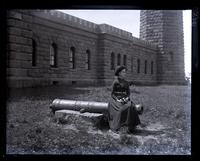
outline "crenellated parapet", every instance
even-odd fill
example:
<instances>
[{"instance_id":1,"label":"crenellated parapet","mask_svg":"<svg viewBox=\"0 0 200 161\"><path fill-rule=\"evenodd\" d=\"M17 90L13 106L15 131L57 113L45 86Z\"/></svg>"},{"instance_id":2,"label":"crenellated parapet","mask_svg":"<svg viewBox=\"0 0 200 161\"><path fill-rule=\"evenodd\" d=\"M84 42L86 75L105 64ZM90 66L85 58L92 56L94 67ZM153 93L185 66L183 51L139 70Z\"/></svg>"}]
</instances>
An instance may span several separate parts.
<instances>
[{"instance_id":1,"label":"crenellated parapet","mask_svg":"<svg viewBox=\"0 0 200 161\"><path fill-rule=\"evenodd\" d=\"M20 10L22 11L29 12L29 14L52 21L58 23L65 25L74 27L79 28L83 30L87 30L88 31L97 33L97 24L91 22L68 14L55 10L24 10Z\"/></svg>"},{"instance_id":2,"label":"crenellated parapet","mask_svg":"<svg viewBox=\"0 0 200 161\"><path fill-rule=\"evenodd\" d=\"M99 25L89 21L73 16L56 10L21 10L21 12L27 12L32 15L35 16L53 21L61 24L70 26L82 29L83 30L85 30L96 33L105 33L109 34L123 38L131 40L132 38L132 33L126 31L115 27L107 24L101 24Z\"/></svg>"},{"instance_id":3,"label":"crenellated parapet","mask_svg":"<svg viewBox=\"0 0 200 161\"><path fill-rule=\"evenodd\" d=\"M107 24L100 24L99 26L98 24L99 32L102 33L107 33L112 35L117 36L131 40L132 38L132 33L126 31L115 27Z\"/></svg>"}]
</instances>

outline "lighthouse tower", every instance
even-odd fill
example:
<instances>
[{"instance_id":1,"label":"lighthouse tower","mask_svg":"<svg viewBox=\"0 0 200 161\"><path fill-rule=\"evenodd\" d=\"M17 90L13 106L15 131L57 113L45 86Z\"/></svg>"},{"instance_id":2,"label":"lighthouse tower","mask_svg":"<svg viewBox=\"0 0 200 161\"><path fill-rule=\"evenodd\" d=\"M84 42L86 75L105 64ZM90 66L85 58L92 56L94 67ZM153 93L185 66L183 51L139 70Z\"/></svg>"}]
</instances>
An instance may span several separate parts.
<instances>
[{"instance_id":1,"label":"lighthouse tower","mask_svg":"<svg viewBox=\"0 0 200 161\"><path fill-rule=\"evenodd\" d=\"M185 84L184 56L184 50L183 27L183 21L182 10L142 10L140 13L140 38L147 41L154 43L158 46L157 65L157 79L158 83L163 84Z\"/></svg>"}]
</instances>

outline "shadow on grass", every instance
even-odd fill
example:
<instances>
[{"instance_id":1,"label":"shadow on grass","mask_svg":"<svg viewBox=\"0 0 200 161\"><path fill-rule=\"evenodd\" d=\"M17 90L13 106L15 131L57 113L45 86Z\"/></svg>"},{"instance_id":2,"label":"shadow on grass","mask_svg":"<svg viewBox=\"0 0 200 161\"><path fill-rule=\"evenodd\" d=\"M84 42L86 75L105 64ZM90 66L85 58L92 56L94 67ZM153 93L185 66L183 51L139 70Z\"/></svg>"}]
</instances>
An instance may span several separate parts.
<instances>
[{"instance_id":1,"label":"shadow on grass","mask_svg":"<svg viewBox=\"0 0 200 161\"><path fill-rule=\"evenodd\" d=\"M47 100L58 98L73 99L75 96L89 92L89 90L85 89L78 88L78 89L73 86L48 86L46 87L36 87L32 88L10 89L7 90L7 99L10 100L16 100L24 98L27 98L33 100L44 100L49 99Z\"/></svg>"},{"instance_id":2,"label":"shadow on grass","mask_svg":"<svg viewBox=\"0 0 200 161\"><path fill-rule=\"evenodd\" d=\"M133 133L133 135L143 136L154 135L160 135L166 133L164 131L158 130L160 131L156 130L152 130L140 129L135 129Z\"/></svg>"},{"instance_id":3,"label":"shadow on grass","mask_svg":"<svg viewBox=\"0 0 200 161\"><path fill-rule=\"evenodd\" d=\"M102 131L106 131L110 129L107 116L104 115L100 120L101 121L99 121L95 123L95 127L98 127L96 128Z\"/></svg>"},{"instance_id":4,"label":"shadow on grass","mask_svg":"<svg viewBox=\"0 0 200 161\"><path fill-rule=\"evenodd\" d=\"M163 134L166 132L163 130L152 130L142 129L138 129L136 128L132 134L134 135L143 136L154 135L154 136ZM110 129L107 117L105 116L103 116L101 120L94 125L98 128L97 129L104 131L104 132L109 130ZM125 132L124 129L127 129L122 127L120 130L121 133L124 133Z\"/></svg>"}]
</instances>

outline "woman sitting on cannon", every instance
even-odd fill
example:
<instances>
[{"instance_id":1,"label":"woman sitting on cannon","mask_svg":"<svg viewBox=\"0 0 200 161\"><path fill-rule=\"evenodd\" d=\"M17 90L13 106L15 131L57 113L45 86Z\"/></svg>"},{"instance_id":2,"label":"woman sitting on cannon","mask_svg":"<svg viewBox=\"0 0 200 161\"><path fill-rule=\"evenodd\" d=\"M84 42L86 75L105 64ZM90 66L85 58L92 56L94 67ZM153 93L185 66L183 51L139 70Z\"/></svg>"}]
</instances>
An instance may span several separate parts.
<instances>
[{"instance_id":1,"label":"woman sitting on cannon","mask_svg":"<svg viewBox=\"0 0 200 161\"><path fill-rule=\"evenodd\" d=\"M119 131L120 127L124 126L124 125L128 127L127 130L128 133L132 133L137 125L141 124L134 102L131 101L130 96L130 90L129 86L134 84L132 83L134 82L128 82L126 79L126 70L127 70L125 66L119 66L116 68L115 75L115 80L113 81L112 88L111 98L109 103L108 110L108 115L109 125L111 130L117 133Z\"/></svg>"}]
</instances>

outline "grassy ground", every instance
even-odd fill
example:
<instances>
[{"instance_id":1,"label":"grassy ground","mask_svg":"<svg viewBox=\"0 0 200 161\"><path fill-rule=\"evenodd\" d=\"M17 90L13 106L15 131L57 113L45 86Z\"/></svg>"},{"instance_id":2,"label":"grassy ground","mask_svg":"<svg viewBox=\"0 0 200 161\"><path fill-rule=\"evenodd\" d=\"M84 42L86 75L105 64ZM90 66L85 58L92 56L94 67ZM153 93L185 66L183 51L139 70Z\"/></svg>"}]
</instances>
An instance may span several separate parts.
<instances>
[{"instance_id":1,"label":"grassy ground","mask_svg":"<svg viewBox=\"0 0 200 161\"><path fill-rule=\"evenodd\" d=\"M9 94L7 102L7 153L12 154L191 154L191 115L190 111L191 107L191 86L159 86L151 87L147 86L143 87L137 87L136 90L140 92L135 94L133 88L131 88L131 98L137 102L141 102L144 106L144 113L140 117L141 121L149 127L157 128L159 130L152 132L143 130L134 135L122 134L116 136L115 134L111 133L106 125L102 128L88 125L84 120L78 119L72 123L67 123L57 122L54 118L50 110L49 105L55 98L72 99L90 101L98 101L107 102L111 92L108 87L66 87L55 86L51 87L18 89L9 90Z\"/></svg>"}]
</instances>

